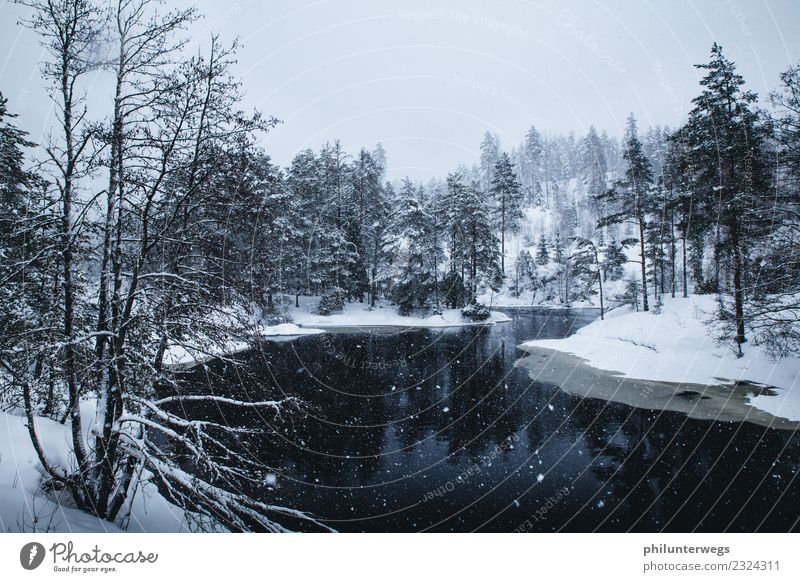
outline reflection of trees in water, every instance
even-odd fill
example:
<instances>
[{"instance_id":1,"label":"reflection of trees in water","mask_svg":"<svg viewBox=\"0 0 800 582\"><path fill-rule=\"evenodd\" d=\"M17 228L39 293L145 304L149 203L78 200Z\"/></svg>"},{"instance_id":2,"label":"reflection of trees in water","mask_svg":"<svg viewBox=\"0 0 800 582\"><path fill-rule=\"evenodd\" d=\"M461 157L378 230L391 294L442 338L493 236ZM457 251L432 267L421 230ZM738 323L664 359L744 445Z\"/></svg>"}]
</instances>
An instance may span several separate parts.
<instances>
[{"instance_id":1,"label":"reflection of trees in water","mask_svg":"<svg viewBox=\"0 0 800 582\"><path fill-rule=\"evenodd\" d=\"M577 408L574 418L577 427L584 430L587 449L593 457L599 455L591 467L591 472L604 486L597 499L613 498L621 503L607 509L612 514L601 529L612 530L632 528L638 531L657 531L664 528L670 531L720 531L732 521L746 502L746 507L732 525L731 530L752 531L785 492L781 505L794 508L785 520L773 519L773 524L783 521L788 529L796 516L799 483L787 486L800 464L800 443L787 432L767 429L752 424L714 423L689 420L682 414L634 409L610 403L597 418L604 402L587 400ZM778 453L790 439L789 446L773 467ZM754 477L771 474L760 487Z\"/></svg>"},{"instance_id":2,"label":"reflection of trees in water","mask_svg":"<svg viewBox=\"0 0 800 582\"><path fill-rule=\"evenodd\" d=\"M800 437L744 423L726 451L725 447L740 425L693 420L682 414L634 409L622 404L572 396L555 386L531 380L527 369L512 367L518 357L517 342L540 334L551 337L567 331L575 318L551 315L518 319L516 332L500 326L403 333L391 336L335 334L267 345L267 349L239 355L242 366L210 361L207 371L193 371L184 388L250 400L296 395L310 404L309 414L301 412L279 418L247 411L232 418L219 410L197 410L198 417L267 429L267 434L242 439L245 451L282 473L277 488L256 491L266 499L290 501L329 517L351 519L356 514L371 515L417 503L428 491L457 478L467 467L483 461L497 446L500 451L491 469L481 465L481 475L433 502L381 519L355 523L342 529L410 530L441 520L498 484L521 464L523 469L474 508L443 525L462 531L481 524L535 482L537 473L554 467L542 484L522 499L520 511L526 516L554 491L584 471L571 495L547 514L541 528L561 527L606 480L596 499L566 529L586 532L603 523L602 530L627 530L692 529L710 509L710 516L699 528L720 531L743 509L730 529L753 530L767 514L770 529L788 529L798 516L800 478L786 491L800 464ZM513 507L506 524L504 516L492 522L499 528L517 526ZM502 447L507 438L524 433L512 449ZM541 448L542 467L526 458ZM593 505L600 498L605 504L602 510ZM348 488L325 489L315 484ZM789 445L773 467L779 451ZM293 477L310 485L294 484Z\"/></svg>"},{"instance_id":3,"label":"reflection of trees in water","mask_svg":"<svg viewBox=\"0 0 800 582\"><path fill-rule=\"evenodd\" d=\"M462 343L466 348L457 359L452 360L449 367L448 394L445 405L449 408L449 413L441 419L440 429L448 442L448 452L456 461L465 455L471 462L479 461L488 450L505 443L507 439L520 431L525 402L515 402L524 387L505 378L506 371L513 364L504 341L493 342L488 328L467 328L462 333L465 337Z\"/></svg>"}]
</instances>

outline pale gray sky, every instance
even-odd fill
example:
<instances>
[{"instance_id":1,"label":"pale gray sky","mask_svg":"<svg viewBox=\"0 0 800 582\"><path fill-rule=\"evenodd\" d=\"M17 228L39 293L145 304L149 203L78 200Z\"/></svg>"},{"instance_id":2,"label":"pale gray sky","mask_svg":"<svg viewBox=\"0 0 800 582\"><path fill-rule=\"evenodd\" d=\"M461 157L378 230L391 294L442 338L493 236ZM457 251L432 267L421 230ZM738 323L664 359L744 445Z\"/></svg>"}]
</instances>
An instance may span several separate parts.
<instances>
[{"instance_id":1,"label":"pale gray sky","mask_svg":"<svg viewBox=\"0 0 800 582\"><path fill-rule=\"evenodd\" d=\"M627 113L633 111L642 126L658 123L675 126L682 120L698 90L695 63L706 62L712 42L718 41L762 100L777 85L779 73L800 60L800 6L796 0L642 0L578 2L509 0L483 1L406 0L402 2L350 0L202 1L195 3L207 17L192 31L193 38L204 42L211 29L242 40L238 68L247 94L246 103L285 121L262 142L277 163L287 164L298 150L338 137L349 152L381 141L388 152L392 179L407 174L419 178L444 175L458 164L477 162L479 142L486 129L499 134L505 148L519 142L531 123L545 131L585 133L590 123L619 136ZM21 123L37 140L52 121L37 66L41 53L33 34L14 23L27 10L0 0L0 89L22 116ZM92 82L93 99L105 103L106 81L101 75Z\"/></svg>"}]
</instances>

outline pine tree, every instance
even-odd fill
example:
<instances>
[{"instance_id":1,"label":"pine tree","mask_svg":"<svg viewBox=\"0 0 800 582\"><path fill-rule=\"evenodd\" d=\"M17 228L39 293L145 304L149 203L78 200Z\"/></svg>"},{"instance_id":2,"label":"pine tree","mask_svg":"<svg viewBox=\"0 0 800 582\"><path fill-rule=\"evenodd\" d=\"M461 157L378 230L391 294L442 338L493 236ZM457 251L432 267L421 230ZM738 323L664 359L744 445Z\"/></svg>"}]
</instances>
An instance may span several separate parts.
<instances>
[{"instance_id":1,"label":"pine tree","mask_svg":"<svg viewBox=\"0 0 800 582\"><path fill-rule=\"evenodd\" d=\"M501 155L501 151L499 137L487 131L484 135L480 147L481 154L480 159L480 186L483 192L488 193L491 187L495 166Z\"/></svg>"},{"instance_id":2,"label":"pine tree","mask_svg":"<svg viewBox=\"0 0 800 582\"><path fill-rule=\"evenodd\" d=\"M478 183L474 181L466 190L460 215L461 228L464 235L464 254L466 261L466 268L469 279L468 289L470 302L475 302L477 295L485 286L497 291L502 284L502 275L500 264L499 242L493 231L489 209Z\"/></svg>"},{"instance_id":3,"label":"pine tree","mask_svg":"<svg viewBox=\"0 0 800 582\"><path fill-rule=\"evenodd\" d=\"M505 275L505 237L507 231L516 231L523 216L522 211L522 192L509 156L504 151L495 165L491 185L491 192L494 198L496 206L495 210L499 223L499 229L501 240L501 272Z\"/></svg>"},{"instance_id":4,"label":"pine tree","mask_svg":"<svg viewBox=\"0 0 800 582\"><path fill-rule=\"evenodd\" d=\"M333 286L343 289L347 297L352 299L356 294L359 287L363 288L365 268L361 256L358 252L359 245L363 244L360 238L360 229L352 223L355 214L352 203L352 184L350 177L351 168L340 142L336 141L325 144L318 157L320 176L320 188L323 198L321 205L322 219L319 234L321 250L319 256L320 285L324 287Z\"/></svg>"},{"instance_id":5,"label":"pine tree","mask_svg":"<svg viewBox=\"0 0 800 582\"><path fill-rule=\"evenodd\" d=\"M635 119L631 113L628 119L625 138L624 160L628 163L624 177L616 183L614 189L595 197L611 204L615 211L604 216L598 223L598 228L630 220L634 221L638 228L640 252L642 288L642 305L644 311L648 311L646 250L645 248L646 214L649 208L653 176L651 166L639 138Z\"/></svg>"},{"instance_id":6,"label":"pine tree","mask_svg":"<svg viewBox=\"0 0 800 582\"><path fill-rule=\"evenodd\" d=\"M445 230L449 239L448 244L448 250L450 261L450 271L459 273L463 281L466 274L465 247L463 223L463 210L465 201L467 197L467 187L464 183L464 172L460 170L447 175L447 187L443 203L443 210Z\"/></svg>"},{"instance_id":7,"label":"pine tree","mask_svg":"<svg viewBox=\"0 0 800 582\"><path fill-rule=\"evenodd\" d=\"M596 280L599 290L600 312L601 321L604 317L604 300L602 278L602 265L599 256L598 248L594 242L588 239L577 237L574 241L575 245L575 250L572 255L572 264L573 276L578 280L582 280L584 287L581 297L587 297L594 293L594 284Z\"/></svg>"},{"instance_id":8,"label":"pine tree","mask_svg":"<svg viewBox=\"0 0 800 582\"><path fill-rule=\"evenodd\" d=\"M750 263L760 265L754 280L750 310L770 314L769 318L753 318L750 325L753 334L776 355L786 355L800 352L800 328L797 324L797 315L800 311L800 242L795 234L800 214L800 64L781 74L781 86L771 94L771 102L777 108L775 136L778 148L778 159L777 177L782 187L774 189L770 194L773 199L770 216L773 223L772 231L761 245L757 256Z\"/></svg>"},{"instance_id":9,"label":"pine tree","mask_svg":"<svg viewBox=\"0 0 800 582\"><path fill-rule=\"evenodd\" d=\"M45 355L48 344L52 343L57 332L54 325L58 317L58 292L59 286L58 259L55 250L58 240L58 217L53 210L55 203L39 176L25 168L25 150L34 146L27 138L27 134L11 123L16 116L7 110L7 100L0 92L0 367L3 371L0 383L0 404L12 407L21 407L23 396L19 388L40 385L48 386L45 392L30 397L41 404L44 414L50 415L55 409L55 379L59 373L57 365Z\"/></svg>"},{"instance_id":10,"label":"pine tree","mask_svg":"<svg viewBox=\"0 0 800 582\"><path fill-rule=\"evenodd\" d=\"M623 276L623 270L624 266L627 261L623 246L616 240L612 240L605 249L603 263L603 267L604 279L613 281L618 280Z\"/></svg>"},{"instance_id":11,"label":"pine tree","mask_svg":"<svg viewBox=\"0 0 800 582\"><path fill-rule=\"evenodd\" d=\"M524 191L527 201L532 204L537 205L541 204L541 200L543 188L543 183L542 167L544 148L542 142L542 137L535 127L531 126L526 135L520 151L520 181Z\"/></svg>"},{"instance_id":12,"label":"pine tree","mask_svg":"<svg viewBox=\"0 0 800 582\"><path fill-rule=\"evenodd\" d=\"M535 264L528 250L522 248L518 254L515 263L514 292L514 297L519 297L522 292L530 289L535 275Z\"/></svg>"},{"instance_id":13,"label":"pine tree","mask_svg":"<svg viewBox=\"0 0 800 582\"><path fill-rule=\"evenodd\" d=\"M318 233L323 226L324 221L322 193L320 181L320 173L316 157L312 149L306 149L297 154L293 159L287 172L286 185L294 198L297 211L297 216L295 236L298 241L300 261L297 265L300 274L297 278L296 297L296 305L299 306L299 297L300 293L312 294L317 291L317 286L321 279L319 256L320 250Z\"/></svg>"},{"instance_id":14,"label":"pine tree","mask_svg":"<svg viewBox=\"0 0 800 582\"><path fill-rule=\"evenodd\" d=\"M537 264L541 266L547 265L550 260L550 257L548 247L547 240L543 232L540 236L537 252L536 259Z\"/></svg>"},{"instance_id":15,"label":"pine tree","mask_svg":"<svg viewBox=\"0 0 800 582\"><path fill-rule=\"evenodd\" d=\"M754 107L757 95L744 89L744 80L736 71L734 63L725 57L720 46L715 43L711 50L711 61L695 66L707 72L700 82L703 91L692 101L694 106L685 125L679 130L680 140L685 146L682 153L685 165L691 168L690 186L701 207L700 211L710 218L704 222L712 224L711 216L716 217L716 226L713 233L715 254L715 279L718 286L722 284L724 262L729 265L733 290L733 338L741 353L741 345L746 341L744 304L747 252L752 240L764 234L764 226L770 224L761 219L762 198L768 190L770 177L765 158L766 129Z\"/></svg>"},{"instance_id":16,"label":"pine tree","mask_svg":"<svg viewBox=\"0 0 800 582\"><path fill-rule=\"evenodd\" d=\"M376 239L377 231L382 230L375 220L383 215L386 208L382 196L381 174L382 170L365 148L361 148L358 155L352 164L349 178L352 183L350 190L352 198L346 228L347 239L352 245L355 251L355 259L350 277L354 284L353 293L363 303L365 293L371 292L373 286L371 273L377 273L378 264L370 264L370 258L379 259L379 254L368 252L368 248L373 251L380 247L380 241Z\"/></svg>"},{"instance_id":17,"label":"pine tree","mask_svg":"<svg viewBox=\"0 0 800 582\"><path fill-rule=\"evenodd\" d=\"M395 289L395 299L399 306L401 314L408 315L414 307L427 307L434 288L434 278L431 270L429 246L432 236L433 221L416 193L417 191L408 177L403 180L398 211L399 216L397 225L401 248L398 253L398 271Z\"/></svg>"},{"instance_id":18,"label":"pine tree","mask_svg":"<svg viewBox=\"0 0 800 582\"><path fill-rule=\"evenodd\" d=\"M589 131L582 143L582 165L587 194L591 197L595 197L606 191L606 184L607 162L603 143L594 126L590 126Z\"/></svg>"}]
</instances>

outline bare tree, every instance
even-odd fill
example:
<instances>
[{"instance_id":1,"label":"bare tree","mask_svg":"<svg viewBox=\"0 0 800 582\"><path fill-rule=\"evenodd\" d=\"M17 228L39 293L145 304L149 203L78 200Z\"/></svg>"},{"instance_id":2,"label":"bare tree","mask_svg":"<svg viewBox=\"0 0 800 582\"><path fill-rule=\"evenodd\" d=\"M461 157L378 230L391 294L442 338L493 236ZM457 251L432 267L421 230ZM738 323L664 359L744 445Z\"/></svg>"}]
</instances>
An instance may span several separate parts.
<instances>
[{"instance_id":1,"label":"bare tree","mask_svg":"<svg viewBox=\"0 0 800 582\"><path fill-rule=\"evenodd\" d=\"M215 292L220 274L209 266L211 248L220 224L213 218L221 154L232 148L249 147L251 134L270 128L276 121L238 111L239 84L229 72L236 44L227 49L213 36L208 56L181 57L184 41L177 35L197 17L193 9L160 13L161 3L154 0L118 0L103 20L101 12L86 0L38 0L25 3L34 10L29 25L40 34L51 55L45 71L59 97L61 133L47 149L62 203L59 237L63 290L63 339L48 347L63 369L63 383L69 396L65 421L70 422L75 463L63 467L48 461L46 449L35 432L34 387L23 382L30 435L52 487L67 488L80 508L111 521L123 521L142 478L153 480L169 500L230 530L282 530L281 517L324 526L302 512L257 501L242 491L245 483L258 483L266 469L246 455L238 441L251 429L192 419L186 409L198 404L263 410L280 415L297 407L293 397L255 402L204 394L182 396L176 377L164 360L170 346L182 344L210 354L224 353L232 343L248 338L245 297L232 310ZM77 93L80 77L97 64L100 38L113 56L102 63L114 71L116 81L112 117L106 129L88 124L86 108ZM76 239L84 235L91 204L103 209L94 225L96 253L81 245L80 260L99 266L99 286L80 288L74 283ZM76 213L76 190L99 164L108 170L108 188L82 201ZM96 422L88 442L84 436L81 399L96 404ZM81 302L81 334L74 329L76 302Z\"/></svg>"}]
</instances>

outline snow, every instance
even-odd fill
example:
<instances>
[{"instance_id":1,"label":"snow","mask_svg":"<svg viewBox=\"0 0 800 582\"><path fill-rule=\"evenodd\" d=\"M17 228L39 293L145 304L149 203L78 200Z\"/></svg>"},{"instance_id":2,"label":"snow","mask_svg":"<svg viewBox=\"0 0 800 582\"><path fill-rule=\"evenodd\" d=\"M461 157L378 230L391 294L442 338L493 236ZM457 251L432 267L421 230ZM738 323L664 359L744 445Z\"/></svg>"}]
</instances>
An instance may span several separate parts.
<instances>
[{"instance_id":1,"label":"snow","mask_svg":"<svg viewBox=\"0 0 800 582\"><path fill-rule=\"evenodd\" d=\"M40 486L44 472L30 440L25 417L0 412L0 532L43 531L66 533L95 532L120 532L120 527L74 508L65 494L44 493ZM142 480L135 496L126 531L174 533L187 530L187 522L183 511L166 501L152 484ZM69 426L44 418L36 418L36 428L46 452L48 464L67 468L72 464L70 455L71 439ZM82 404L82 416L86 419L94 418L90 403L86 402ZM91 430L89 423L85 423L85 432Z\"/></svg>"},{"instance_id":2,"label":"snow","mask_svg":"<svg viewBox=\"0 0 800 582\"><path fill-rule=\"evenodd\" d=\"M460 309L444 309L440 315L419 315L403 316L399 314L397 306L382 302L378 303L374 309L367 303L347 303L341 313L336 313L326 316L316 314L316 302L308 300L299 307L290 310L290 315L293 321L301 326L327 329L332 328L393 327L416 328L435 328L454 327L472 325L481 325L508 322L512 319L501 312L491 311L489 319L481 322L473 322L462 317Z\"/></svg>"},{"instance_id":3,"label":"snow","mask_svg":"<svg viewBox=\"0 0 800 582\"><path fill-rule=\"evenodd\" d=\"M598 319L568 338L557 340L537 340L524 343L521 347L528 350L539 348L570 354L584 360L589 366L628 378L711 386L750 383L747 404L776 416L793 421L800 421L800 357L787 357L776 361L757 345L745 344L743 357L738 358L730 347L721 344L708 334L707 321L713 318L716 308L716 297L705 295L686 298L665 298L661 313L632 311L628 306L618 308L606 314L605 320Z\"/></svg>"},{"instance_id":4,"label":"snow","mask_svg":"<svg viewBox=\"0 0 800 582\"><path fill-rule=\"evenodd\" d=\"M373 309L368 303L347 303L341 313L324 316L317 314L319 296L301 296L298 300L300 304L297 308L293 299L284 298L285 318L291 322L268 325L255 321L256 317L249 317L253 320L248 331L256 340L278 341L289 340L303 336L320 334L346 328L400 327L405 328L441 328L502 323L511 321L510 317L501 312L491 311L489 319L480 323L463 318L460 309L444 309L440 315L421 315L401 316L396 305L381 301ZM165 365L174 370L186 369L221 356L230 356L250 349L253 341L232 341L222 342L209 340L197 342L193 345L183 344L173 344L167 348L164 358Z\"/></svg>"},{"instance_id":5,"label":"snow","mask_svg":"<svg viewBox=\"0 0 800 582\"><path fill-rule=\"evenodd\" d=\"M267 338L277 336L293 336L312 335L324 333L324 330L304 327L301 327L293 323L283 323L275 325L262 327L258 329L258 334L262 337Z\"/></svg>"},{"instance_id":6,"label":"snow","mask_svg":"<svg viewBox=\"0 0 800 582\"><path fill-rule=\"evenodd\" d=\"M174 344L168 347L164 356L165 365L173 369L182 369L191 367L223 355L231 355L249 350L252 343L241 341L229 341L224 343L208 341L204 343L192 346L184 344ZM293 323L282 323L274 325L255 324L253 330L253 335L257 338L272 340L280 338L292 338L301 336L321 334L325 330L308 327L301 327Z\"/></svg>"}]
</instances>

